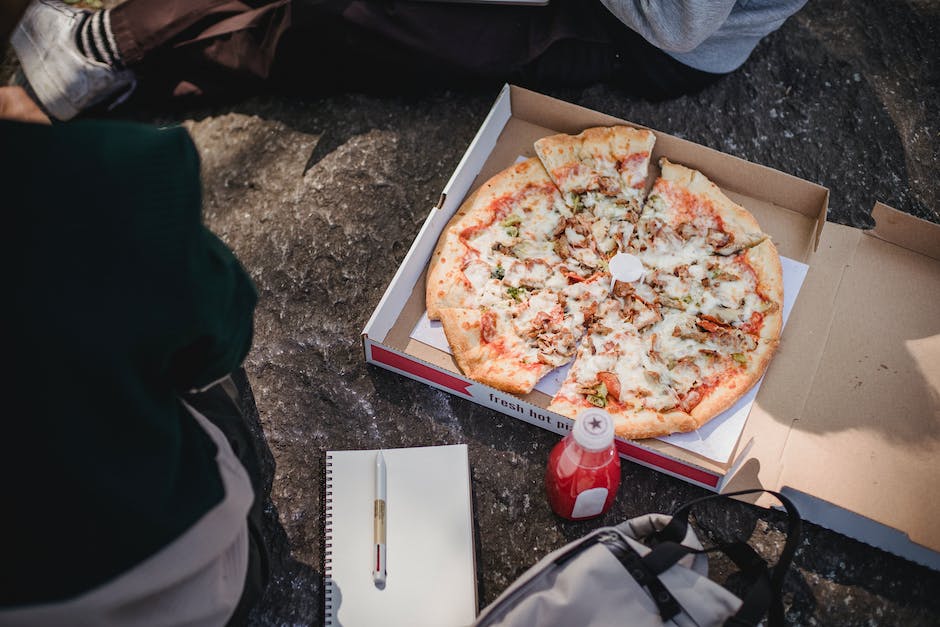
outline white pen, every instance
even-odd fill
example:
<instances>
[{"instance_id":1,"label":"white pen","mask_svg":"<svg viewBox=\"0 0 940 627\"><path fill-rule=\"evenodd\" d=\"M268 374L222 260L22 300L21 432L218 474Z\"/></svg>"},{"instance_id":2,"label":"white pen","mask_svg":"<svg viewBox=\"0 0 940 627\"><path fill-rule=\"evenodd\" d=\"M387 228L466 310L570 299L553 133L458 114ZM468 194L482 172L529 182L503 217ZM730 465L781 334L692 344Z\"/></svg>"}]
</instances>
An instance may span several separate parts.
<instances>
[{"instance_id":1,"label":"white pen","mask_svg":"<svg viewBox=\"0 0 940 627\"><path fill-rule=\"evenodd\" d=\"M387 488L387 470L383 454L380 450L376 455L375 468L374 533L374 546L373 577L375 585L380 588L384 588L386 581L387 556L386 537L386 510Z\"/></svg>"}]
</instances>

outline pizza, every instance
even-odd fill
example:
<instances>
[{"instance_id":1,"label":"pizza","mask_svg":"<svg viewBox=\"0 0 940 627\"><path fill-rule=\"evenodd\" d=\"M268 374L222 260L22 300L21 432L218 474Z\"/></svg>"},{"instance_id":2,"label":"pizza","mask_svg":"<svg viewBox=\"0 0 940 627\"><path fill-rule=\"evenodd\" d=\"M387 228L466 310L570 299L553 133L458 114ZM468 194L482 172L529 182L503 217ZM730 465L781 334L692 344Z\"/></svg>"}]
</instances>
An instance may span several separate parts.
<instances>
[{"instance_id":1,"label":"pizza","mask_svg":"<svg viewBox=\"0 0 940 627\"><path fill-rule=\"evenodd\" d=\"M577 135L554 135L535 142L536 156L511 166L490 179L465 201L443 232L430 262L426 287L427 317L440 321L459 369L470 378L514 394L526 394L552 369L572 363L566 378L548 408L573 419L585 409L601 407L613 416L618 437L637 439L696 429L732 405L762 376L778 343L782 321L782 272L778 252L752 215L699 172L661 158L659 175L647 193L649 168L655 136L647 130L616 126L588 129ZM616 255L630 255L642 265L642 277L629 283L612 277L609 264Z\"/></svg>"}]
</instances>

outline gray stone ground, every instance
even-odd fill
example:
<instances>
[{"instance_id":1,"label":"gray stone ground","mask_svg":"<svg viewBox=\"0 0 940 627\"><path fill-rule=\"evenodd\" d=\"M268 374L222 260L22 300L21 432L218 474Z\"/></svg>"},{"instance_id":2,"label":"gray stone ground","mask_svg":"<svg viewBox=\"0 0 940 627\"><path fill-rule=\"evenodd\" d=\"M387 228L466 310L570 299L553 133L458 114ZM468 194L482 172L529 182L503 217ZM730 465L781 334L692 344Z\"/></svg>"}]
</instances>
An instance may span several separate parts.
<instances>
[{"instance_id":1,"label":"gray stone ground","mask_svg":"<svg viewBox=\"0 0 940 627\"><path fill-rule=\"evenodd\" d=\"M246 365L263 428L276 462L269 520L275 555L273 582L252 620L259 625L322 623L324 452L329 449L468 443L472 464L480 603L486 605L540 556L596 526L653 511L665 512L705 491L632 464L623 464L623 488L614 509L599 522L569 524L553 517L543 496L542 472L555 435L364 363L359 335L420 226L498 92L496 85L387 98L344 93L312 99L267 95L228 106L185 111L182 116L203 157L207 222L238 254L260 290L255 343ZM860 227L871 226L870 209L876 199L932 221L940 221L940 3L923 0L818 1L812 3L757 49L743 69L696 96L655 104L628 97L609 85L551 91L552 95L662 130L824 185L831 189L831 220ZM786 586L787 618L798 625L940 625L940 574L809 523ZM705 537L745 536L768 557L782 545L782 516L737 503L703 507L696 520ZM723 582L734 568L715 558L712 577ZM165 115L130 112L162 123L172 120Z\"/></svg>"}]
</instances>

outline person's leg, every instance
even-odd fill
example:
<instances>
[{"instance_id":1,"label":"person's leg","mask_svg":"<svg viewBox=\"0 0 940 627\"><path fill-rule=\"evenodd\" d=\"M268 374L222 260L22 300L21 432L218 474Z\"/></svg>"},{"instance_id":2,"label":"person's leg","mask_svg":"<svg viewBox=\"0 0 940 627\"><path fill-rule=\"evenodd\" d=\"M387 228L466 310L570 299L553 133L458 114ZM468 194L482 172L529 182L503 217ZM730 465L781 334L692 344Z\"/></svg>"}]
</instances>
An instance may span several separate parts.
<instances>
[{"instance_id":1,"label":"person's leg","mask_svg":"<svg viewBox=\"0 0 940 627\"><path fill-rule=\"evenodd\" d=\"M39 0L31 5L13 34L12 44L20 60L24 76L39 103L56 119L67 120L101 102L123 100L136 85L137 74L154 75L154 82L170 93L198 93L218 86L243 84L266 78L280 38L290 23L290 0L202 0L166 2L162 0L129 0L113 9L97 12L78 9L57 0Z\"/></svg>"},{"instance_id":2,"label":"person's leg","mask_svg":"<svg viewBox=\"0 0 940 627\"><path fill-rule=\"evenodd\" d=\"M230 377L204 391L185 395L185 400L223 432L237 457L249 476L255 496L247 518L249 541L249 559L244 588L238 604L228 625L243 625L247 623L248 614L261 598L270 577L270 558L265 539L262 533L264 505L269 500L273 479L273 457L266 443L260 423L252 419L254 412L242 407L245 402L253 404L253 399L244 369L240 369Z\"/></svg>"},{"instance_id":3,"label":"person's leg","mask_svg":"<svg viewBox=\"0 0 940 627\"><path fill-rule=\"evenodd\" d=\"M584 3L578 0L554 0L546 7L531 7L363 0L318 2L298 0L295 4L292 30L284 37L274 69L279 84L316 92L336 88L397 93L422 86L463 85L473 82L508 81L533 87L562 84L586 84L609 79L614 74L617 61L611 35L604 25L606 10L598 3ZM329 57L332 61L311 71L310 59ZM538 63L551 50L552 63Z\"/></svg>"},{"instance_id":4,"label":"person's leg","mask_svg":"<svg viewBox=\"0 0 940 627\"><path fill-rule=\"evenodd\" d=\"M211 16L215 15L221 20L224 12L223 7L229 7L228 13L233 13L232 5L241 5L243 12L251 8L247 5L227 0L192 0L185 2L167 2L163 0L128 0L107 11L110 16L110 26L121 56L128 65L134 65L142 62L153 52L173 43L175 39L197 24L212 23Z\"/></svg>"},{"instance_id":5,"label":"person's leg","mask_svg":"<svg viewBox=\"0 0 940 627\"><path fill-rule=\"evenodd\" d=\"M149 83L152 92L176 95L202 94L249 88L268 77L279 41L291 22L291 0L196 0L192 2L166 2L162 0L129 0L110 11L110 22L116 43L124 62Z\"/></svg>"},{"instance_id":6,"label":"person's leg","mask_svg":"<svg viewBox=\"0 0 940 627\"><path fill-rule=\"evenodd\" d=\"M622 72L617 81L632 92L651 100L661 100L699 92L725 75L701 71L685 65L649 43L636 33L626 28L618 39L617 46L623 58L630 59L633 71Z\"/></svg>"},{"instance_id":7,"label":"person's leg","mask_svg":"<svg viewBox=\"0 0 940 627\"><path fill-rule=\"evenodd\" d=\"M579 0L554 0L546 7L529 7L363 0L320 2L297 0L293 28L284 39L275 68L280 83L301 84L312 81L342 88L390 91L421 85L464 84L471 80L506 81L535 88L555 86L582 86L600 82L616 83L632 94L656 100L696 91L720 77L688 68L641 38L598 3ZM336 60L312 76L309 60L331 55Z\"/></svg>"}]
</instances>

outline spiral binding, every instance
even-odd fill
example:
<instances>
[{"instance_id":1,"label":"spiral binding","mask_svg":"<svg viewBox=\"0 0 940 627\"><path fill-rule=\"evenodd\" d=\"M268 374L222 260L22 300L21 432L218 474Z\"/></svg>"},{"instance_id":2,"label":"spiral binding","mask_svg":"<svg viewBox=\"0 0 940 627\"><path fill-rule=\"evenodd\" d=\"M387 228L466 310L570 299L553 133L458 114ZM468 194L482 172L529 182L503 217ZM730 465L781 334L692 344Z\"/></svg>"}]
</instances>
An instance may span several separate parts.
<instances>
[{"instance_id":1,"label":"spiral binding","mask_svg":"<svg viewBox=\"0 0 940 627\"><path fill-rule=\"evenodd\" d=\"M325 519L324 584L325 596L324 604L325 610L325 626L330 627L334 625L333 605L334 593L334 582L332 578L332 545L333 523L333 508L332 497L333 483L332 456L327 453L326 462L326 487L325 510Z\"/></svg>"}]
</instances>

